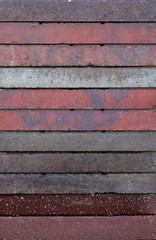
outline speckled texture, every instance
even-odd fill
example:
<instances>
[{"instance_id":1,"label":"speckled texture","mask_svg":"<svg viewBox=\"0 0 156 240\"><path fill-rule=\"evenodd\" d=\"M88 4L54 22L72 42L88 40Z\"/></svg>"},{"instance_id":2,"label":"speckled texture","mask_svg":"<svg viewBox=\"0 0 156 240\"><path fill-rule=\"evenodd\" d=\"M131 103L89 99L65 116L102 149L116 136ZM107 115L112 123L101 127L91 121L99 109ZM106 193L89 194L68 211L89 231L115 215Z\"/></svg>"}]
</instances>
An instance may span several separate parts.
<instances>
[{"instance_id":1,"label":"speckled texture","mask_svg":"<svg viewBox=\"0 0 156 240\"><path fill-rule=\"evenodd\" d=\"M55 1L51 0L15 0L17 1L9 0L1 0L0 15L0 21L36 21L69 22L67 21L76 22L83 21L100 22L113 21L117 22L124 21L156 21L156 4L155 0L134 0L130 1L122 0L95 0L84 0L86 1L78 0L65 0L61 1L59 0Z\"/></svg>"},{"instance_id":2,"label":"speckled texture","mask_svg":"<svg viewBox=\"0 0 156 240\"><path fill-rule=\"evenodd\" d=\"M131 215L152 215L156 214L156 195L152 194L117 194L103 194L73 195L42 195L38 194L36 195L16 194L12 195L8 194L9 195L0 195L0 215L3 216L98 216Z\"/></svg>"},{"instance_id":3,"label":"speckled texture","mask_svg":"<svg viewBox=\"0 0 156 240\"><path fill-rule=\"evenodd\" d=\"M1 143L0 141L0 151L7 151L14 152L18 151L21 152L25 151L32 152L59 152L85 152L116 152L131 151L135 152L142 151L156 151L156 132L94 132L79 132L81 133L73 132L72 133L66 132L12 132L2 131L0 134Z\"/></svg>"},{"instance_id":4,"label":"speckled texture","mask_svg":"<svg viewBox=\"0 0 156 240\"><path fill-rule=\"evenodd\" d=\"M60 68L30 68L12 68L4 68L0 67L0 87L3 88L125 88L129 87L133 88L138 87L156 87L156 69L154 68L102 68L91 67L81 68Z\"/></svg>"},{"instance_id":5,"label":"speckled texture","mask_svg":"<svg viewBox=\"0 0 156 240\"><path fill-rule=\"evenodd\" d=\"M5 153L0 153L0 173L67 173L99 173L97 172L106 173L142 173L152 173L156 172L156 153L152 153L148 152L149 153L37 153L11 153L13 154Z\"/></svg>"}]
</instances>

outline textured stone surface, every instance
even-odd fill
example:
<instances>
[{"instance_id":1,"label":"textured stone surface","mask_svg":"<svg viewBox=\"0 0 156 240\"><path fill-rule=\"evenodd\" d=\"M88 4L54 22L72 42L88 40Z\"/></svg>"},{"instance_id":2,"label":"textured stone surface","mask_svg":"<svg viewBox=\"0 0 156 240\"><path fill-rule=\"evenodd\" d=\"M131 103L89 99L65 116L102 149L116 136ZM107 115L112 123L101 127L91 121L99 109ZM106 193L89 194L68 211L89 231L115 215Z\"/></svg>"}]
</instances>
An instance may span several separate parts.
<instances>
[{"instance_id":1,"label":"textured stone surface","mask_svg":"<svg viewBox=\"0 0 156 240\"><path fill-rule=\"evenodd\" d=\"M72 1L66 0L61 1L59 0L55 1L51 0L24 0L22 1L18 0L14 1L10 0L1 0L0 15L0 21L46 21L63 22L72 21L70 22L85 21L98 22L115 21L119 22L120 21L147 21L156 21L156 4L155 0L147 0L149 1L141 0L134 0L130 1L122 0L115 0L111 1L105 0L98 0L94 1L90 0L81 1L73 0Z\"/></svg>"},{"instance_id":2,"label":"textured stone surface","mask_svg":"<svg viewBox=\"0 0 156 240\"><path fill-rule=\"evenodd\" d=\"M92 66L96 66L123 67L121 66L128 67L147 67L145 66L152 67L156 66L156 45L106 45L102 46L98 45L76 45L72 46L66 45L0 45L0 66L21 67L19 66L35 67L39 67L62 66L66 67L77 66L83 67Z\"/></svg>"},{"instance_id":3,"label":"textured stone surface","mask_svg":"<svg viewBox=\"0 0 156 240\"><path fill-rule=\"evenodd\" d=\"M156 216L120 216L116 217L54 217L3 217L0 218L0 234L2 239L12 240L12 235L16 239L22 240L33 239L44 239L49 240L53 239L64 240L70 240L74 239L77 240L81 239L90 240L106 240L110 239L123 240L154 240L156 236Z\"/></svg>"},{"instance_id":4,"label":"textured stone surface","mask_svg":"<svg viewBox=\"0 0 156 240\"><path fill-rule=\"evenodd\" d=\"M141 87L156 87L156 68L95 68L97 67L91 68L90 67L84 68L4 68L0 67L0 87L3 88L110 88Z\"/></svg>"},{"instance_id":5,"label":"textured stone surface","mask_svg":"<svg viewBox=\"0 0 156 240\"><path fill-rule=\"evenodd\" d=\"M131 172L133 173L156 172L156 153L42 153L38 154L20 153L17 154L13 153L12 154L6 153L0 153L0 172L3 173L65 173L78 173L103 172L110 173L108 172L117 173L121 172L122 173Z\"/></svg>"},{"instance_id":6,"label":"textured stone surface","mask_svg":"<svg viewBox=\"0 0 156 240\"><path fill-rule=\"evenodd\" d=\"M107 175L99 174L47 174L43 175L39 174L0 174L0 180L1 184L0 189L1 194L84 194L107 193L123 193L121 194L130 193L156 193L156 174L154 173L152 174L105 174Z\"/></svg>"},{"instance_id":7,"label":"textured stone surface","mask_svg":"<svg viewBox=\"0 0 156 240\"><path fill-rule=\"evenodd\" d=\"M113 132L97 132L99 133L91 132L87 133L83 133L53 132L0 132L0 140L1 138L0 147L0 151L4 151L17 152L15 151L23 152L21 151L39 152L43 151L44 152L85 152L83 151L90 152L106 152L110 151L114 152L119 151L119 152L128 151L156 151L156 132Z\"/></svg>"},{"instance_id":8,"label":"textured stone surface","mask_svg":"<svg viewBox=\"0 0 156 240\"><path fill-rule=\"evenodd\" d=\"M148 215L156 214L156 194L98 194L68 195L43 195L39 194L35 195L30 194L10 194L4 195L0 194L0 212L1 216L98 216L129 215Z\"/></svg>"},{"instance_id":9,"label":"textured stone surface","mask_svg":"<svg viewBox=\"0 0 156 240\"><path fill-rule=\"evenodd\" d=\"M99 23L98 24L94 23L46 23L42 24L36 23L7 23L0 22L0 43L3 44L147 44L156 43L156 25L153 23L117 23L119 24L107 23L103 24Z\"/></svg>"}]
</instances>

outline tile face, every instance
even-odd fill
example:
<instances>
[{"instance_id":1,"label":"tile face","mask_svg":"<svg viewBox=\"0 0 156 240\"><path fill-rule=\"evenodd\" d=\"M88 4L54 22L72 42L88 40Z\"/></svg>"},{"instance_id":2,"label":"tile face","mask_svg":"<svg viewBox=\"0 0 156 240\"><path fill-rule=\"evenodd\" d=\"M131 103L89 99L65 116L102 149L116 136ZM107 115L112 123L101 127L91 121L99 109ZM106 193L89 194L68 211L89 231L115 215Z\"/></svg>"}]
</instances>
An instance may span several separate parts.
<instances>
[{"instance_id":1,"label":"tile face","mask_svg":"<svg viewBox=\"0 0 156 240\"><path fill-rule=\"evenodd\" d=\"M0 198L0 212L1 216L103 216L126 215L152 215L156 214L156 194L93 194L81 194L83 195L75 194L77 195L71 194L64 195L36 194L9 194L2 195L1 193Z\"/></svg>"},{"instance_id":2,"label":"tile face","mask_svg":"<svg viewBox=\"0 0 156 240\"><path fill-rule=\"evenodd\" d=\"M0 153L0 173L62 173L109 173L146 173L152 173L156 172L156 153L149 152L141 153L93 153L88 153L28 153Z\"/></svg>"},{"instance_id":3,"label":"tile face","mask_svg":"<svg viewBox=\"0 0 156 240\"><path fill-rule=\"evenodd\" d=\"M54 239L62 239L67 240L72 239L79 240L77 239L96 240L115 239L120 240L122 239L127 240L131 239L135 240L144 239L155 239L156 233L156 216L120 216L116 217L54 217L0 217L0 230L1 238L7 238L8 240L12 239L12 234L14 234L14 237L18 239L30 239L34 238L37 239L41 238L49 240Z\"/></svg>"},{"instance_id":4,"label":"tile face","mask_svg":"<svg viewBox=\"0 0 156 240\"><path fill-rule=\"evenodd\" d=\"M34 68L30 67L28 68L24 67L16 68L12 67L6 68L0 67L0 87L3 88L58 88L94 88L141 88L156 87L156 68L150 68L138 67L132 68L122 67L118 68L110 67L112 68L96 67L87 67L83 68L81 67L73 68L75 67L66 68L58 67L54 68L50 67L46 68L47 67Z\"/></svg>"},{"instance_id":5,"label":"tile face","mask_svg":"<svg viewBox=\"0 0 156 240\"><path fill-rule=\"evenodd\" d=\"M16 2L10 0L6 1L5 0L1 0L0 17L0 21L36 21L45 22L43 21L54 22L108 22L138 22L138 21L142 22L156 21L156 11L155 13L156 4L155 0L151 0L147 1L141 0L126 1L122 0L121 1L115 0L111 1L103 0L91 1L93 0L79 1L74 0L70 1L67 0L63 1L41 1L25 0L21 2L20 0L16 0Z\"/></svg>"},{"instance_id":6,"label":"tile face","mask_svg":"<svg viewBox=\"0 0 156 240\"><path fill-rule=\"evenodd\" d=\"M21 67L19 66L28 67L48 67L52 66L57 67L61 66L68 67L72 66L83 67L91 66L106 67L144 67L152 67L156 66L156 45L106 45L102 46L98 45L77 45L73 46L65 45L0 45L0 65L6 67L6 66L13 67Z\"/></svg>"},{"instance_id":7,"label":"tile face","mask_svg":"<svg viewBox=\"0 0 156 240\"><path fill-rule=\"evenodd\" d=\"M1 184L0 189L1 194L85 194L108 193L120 193L124 194L128 193L132 194L133 193L156 193L156 174L154 173L152 174L105 174L107 175L99 174L44 174L46 175L38 174L0 174L0 180Z\"/></svg>"},{"instance_id":8,"label":"tile face","mask_svg":"<svg viewBox=\"0 0 156 240\"><path fill-rule=\"evenodd\" d=\"M0 43L3 44L66 44L151 44L156 43L156 30L155 23L117 23L119 24L109 23L102 24L100 23L47 23L41 24L37 23L7 22L0 22Z\"/></svg>"},{"instance_id":9,"label":"tile face","mask_svg":"<svg viewBox=\"0 0 156 240\"><path fill-rule=\"evenodd\" d=\"M88 111L80 110L71 111L65 110L10 110L0 110L1 119L0 126L0 130L13 131L61 131L69 131L67 132L76 131L113 131L139 131L156 130L156 109L152 110L109 110L102 111L94 110L86 110Z\"/></svg>"},{"instance_id":10,"label":"tile face","mask_svg":"<svg viewBox=\"0 0 156 240\"><path fill-rule=\"evenodd\" d=\"M114 110L119 110L123 109L127 110L131 109L135 110L136 109L155 109L156 103L156 89L152 88L139 88L135 89L71 89L10 89L0 89L0 99L1 97L0 105L0 109L7 110L12 109L16 110L20 109L43 110L47 109L52 110L56 109L63 110L72 110L70 109L78 110L82 109L83 110L95 109L102 110L100 109L107 110L107 109Z\"/></svg>"},{"instance_id":11,"label":"tile face","mask_svg":"<svg viewBox=\"0 0 156 240\"><path fill-rule=\"evenodd\" d=\"M0 132L0 140L1 138L0 147L0 151L5 152L43 152L86 152L128 152L132 151L135 152L139 152L156 151L156 132L94 132L83 132L79 133L75 132L70 133L68 132L6 132Z\"/></svg>"}]
</instances>

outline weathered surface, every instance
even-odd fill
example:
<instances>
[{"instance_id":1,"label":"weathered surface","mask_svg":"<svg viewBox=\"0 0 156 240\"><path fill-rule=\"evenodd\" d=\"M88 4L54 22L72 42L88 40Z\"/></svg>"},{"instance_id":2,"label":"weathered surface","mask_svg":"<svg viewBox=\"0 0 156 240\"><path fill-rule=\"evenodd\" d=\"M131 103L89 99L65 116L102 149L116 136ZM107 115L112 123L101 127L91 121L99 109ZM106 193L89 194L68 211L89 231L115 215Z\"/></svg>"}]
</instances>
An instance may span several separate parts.
<instances>
[{"instance_id":1,"label":"weathered surface","mask_svg":"<svg viewBox=\"0 0 156 240\"><path fill-rule=\"evenodd\" d=\"M6 23L0 22L0 43L3 44L145 44L156 43L156 23L120 23L116 24L110 23L105 24L87 23L50 23L46 23L41 25L38 23Z\"/></svg>"},{"instance_id":2,"label":"weathered surface","mask_svg":"<svg viewBox=\"0 0 156 240\"><path fill-rule=\"evenodd\" d=\"M0 174L0 183L1 181L0 190L0 194L84 194L107 193L123 193L121 194L130 193L139 193L137 194L146 193L156 193L156 173L150 174L107 174L106 175L100 174L47 174L43 175L39 174Z\"/></svg>"},{"instance_id":3,"label":"weathered surface","mask_svg":"<svg viewBox=\"0 0 156 240\"><path fill-rule=\"evenodd\" d=\"M62 240L60 239L66 240L73 239L77 240L81 239L90 240L106 240L110 239L123 240L150 240L156 238L156 216L121 216L116 217L54 217L17 217L0 217L0 234L2 239L12 240L12 235L16 239L22 240L33 239L44 239L48 240L55 239Z\"/></svg>"},{"instance_id":4,"label":"weathered surface","mask_svg":"<svg viewBox=\"0 0 156 240\"><path fill-rule=\"evenodd\" d=\"M56 89L36 89L0 89L0 109L139 109L156 108L156 89L150 89L144 88L146 89L106 89L102 90L98 89L88 89L84 90L76 89L78 90Z\"/></svg>"},{"instance_id":5,"label":"weathered surface","mask_svg":"<svg viewBox=\"0 0 156 240\"><path fill-rule=\"evenodd\" d=\"M0 151L8 151L12 152L17 151L21 152L24 151L36 152L40 151L49 152L77 152L82 151L80 152L87 151L85 152L118 151L120 152L125 151L156 151L156 132L121 132L115 133L107 132L101 133L103 132L93 133L94 132L86 133L70 133L64 132L66 133L59 132L55 133L51 132L44 133L44 132L0 132L0 140L1 138L0 147Z\"/></svg>"},{"instance_id":6,"label":"weathered surface","mask_svg":"<svg viewBox=\"0 0 156 240\"><path fill-rule=\"evenodd\" d=\"M80 195L29 195L0 195L0 215L3 216L102 216L125 215L151 215L156 214L156 195L152 194L106 194L84 195L86 194Z\"/></svg>"},{"instance_id":7,"label":"weathered surface","mask_svg":"<svg viewBox=\"0 0 156 240\"><path fill-rule=\"evenodd\" d=\"M152 110L107 110L103 111L97 110L77 110L73 111L67 110L0 110L0 114L1 118L0 123L0 130L15 131L35 131L37 130L52 131L101 131L105 130L124 131L131 130L135 131L156 130L156 110L154 109Z\"/></svg>"},{"instance_id":8,"label":"weathered surface","mask_svg":"<svg viewBox=\"0 0 156 240\"><path fill-rule=\"evenodd\" d=\"M115 173L119 172L123 173L130 172L134 173L149 172L156 172L156 153L103 153L80 153L76 154L68 153L51 153L45 154L47 153L35 154L27 154L23 153L17 154L0 153L0 172L3 173L68 173L72 173L104 172L108 173L110 172Z\"/></svg>"},{"instance_id":9,"label":"weathered surface","mask_svg":"<svg viewBox=\"0 0 156 240\"><path fill-rule=\"evenodd\" d=\"M156 66L156 45L128 45L130 46L122 45L109 46L107 45L103 46L95 45L87 45L83 46L77 45L78 46L58 45L8 45L0 45L0 65L3 66Z\"/></svg>"},{"instance_id":10,"label":"weathered surface","mask_svg":"<svg viewBox=\"0 0 156 240\"><path fill-rule=\"evenodd\" d=\"M0 87L3 88L110 88L145 87L156 87L156 68L105 68L87 67L85 68L0 68Z\"/></svg>"},{"instance_id":11,"label":"weathered surface","mask_svg":"<svg viewBox=\"0 0 156 240\"><path fill-rule=\"evenodd\" d=\"M156 67L156 0L150 0L85 0L5 0L0 0L0 239L22 239L89 240L144 240L156 240ZM12 216L27 216L14 218ZM129 215L141 215L133 217Z\"/></svg>"},{"instance_id":12,"label":"weathered surface","mask_svg":"<svg viewBox=\"0 0 156 240\"><path fill-rule=\"evenodd\" d=\"M117 22L122 21L156 21L156 4L155 0L147 0L149 1L139 0L128 1L120 0L121 1L115 0L111 1L103 0L92 1L92 0L79 1L75 0L70 1L66 0L64 1L60 1L36 0L38 1L30 0L24 0L22 1L18 0L14 1L8 0L1 0L0 13L0 21L37 21L68 22L68 21L75 22L88 21L95 22L102 22L113 21Z\"/></svg>"}]
</instances>

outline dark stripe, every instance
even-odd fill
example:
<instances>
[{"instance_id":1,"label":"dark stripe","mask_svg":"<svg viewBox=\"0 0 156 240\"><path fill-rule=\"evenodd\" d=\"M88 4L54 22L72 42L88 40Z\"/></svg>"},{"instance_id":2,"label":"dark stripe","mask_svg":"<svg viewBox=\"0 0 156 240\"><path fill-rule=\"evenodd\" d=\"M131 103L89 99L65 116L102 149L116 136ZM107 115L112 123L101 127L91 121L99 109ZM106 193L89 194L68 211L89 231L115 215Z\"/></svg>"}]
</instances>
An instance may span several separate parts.
<instances>
[{"instance_id":1,"label":"dark stripe","mask_svg":"<svg viewBox=\"0 0 156 240\"><path fill-rule=\"evenodd\" d=\"M150 194L141 195L137 194L133 195L107 194L97 194L95 195L0 195L0 215L3 216L66 216L102 216L125 215L148 215L156 214L156 195Z\"/></svg>"}]
</instances>

